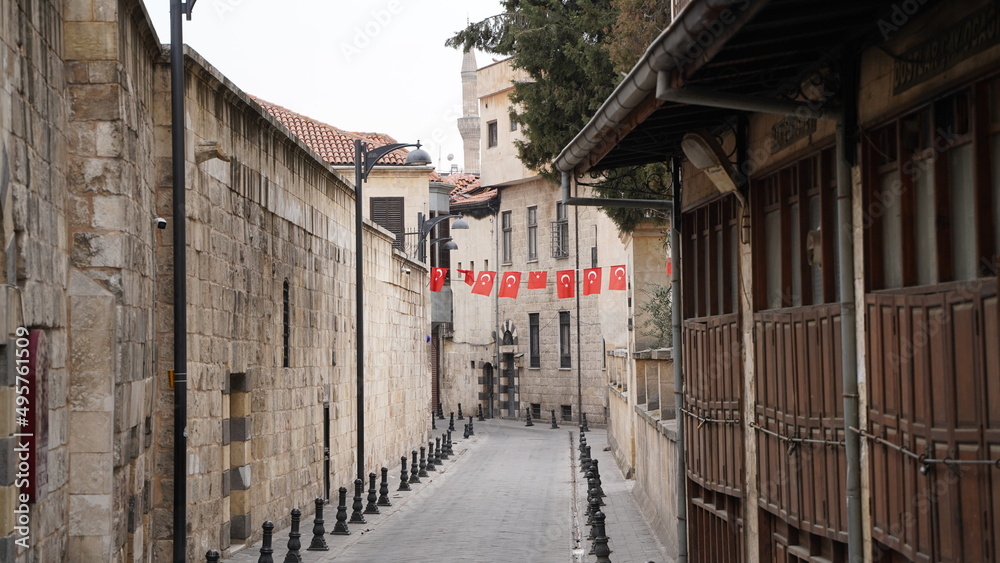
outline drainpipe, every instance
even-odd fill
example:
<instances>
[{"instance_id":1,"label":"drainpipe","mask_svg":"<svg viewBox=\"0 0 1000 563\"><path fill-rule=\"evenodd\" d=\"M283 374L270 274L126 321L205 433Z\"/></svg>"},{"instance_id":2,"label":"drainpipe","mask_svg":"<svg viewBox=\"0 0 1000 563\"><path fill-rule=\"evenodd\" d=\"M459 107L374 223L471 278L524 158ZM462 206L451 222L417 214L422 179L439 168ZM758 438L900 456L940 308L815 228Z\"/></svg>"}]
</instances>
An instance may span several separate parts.
<instances>
[{"instance_id":1,"label":"drainpipe","mask_svg":"<svg viewBox=\"0 0 1000 563\"><path fill-rule=\"evenodd\" d=\"M676 463L677 467L676 478L677 545L678 549L677 563L686 563L688 552L686 507L686 456L684 422L681 414L685 406L684 399L683 344L680 272L681 268L681 188L679 162L675 157L670 163L673 188L673 201L678 204L673 206L670 233L671 260L673 265L671 276L672 341L674 376L675 410L675 418L678 422L676 432L677 442Z\"/></svg>"},{"instance_id":2,"label":"drainpipe","mask_svg":"<svg viewBox=\"0 0 1000 563\"><path fill-rule=\"evenodd\" d=\"M183 13L189 16L194 0L184 3L180 0L171 0L170 9L171 33L171 111L173 196L172 209L174 226L173 235L173 303L174 320L173 343L174 430L173 473L173 529L172 534L173 562L180 563L186 562L186 511L187 505L186 476L187 368L186 259L185 162L185 124L184 95L185 85L182 18Z\"/></svg>"},{"instance_id":3,"label":"drainpipe","mask_svg":"<svg viewBox=\"0 0 1000 563\"><path fill-rule=\"evenodd\" d=\"M840 228L838 232L839 289L841 301L842 372L846 469L846 497L848 524L848 563L860 563L864 561L862 523L860 436L850 428L860 428L856 314L854 283L854 227L853 222L851 164L854 159L853 131L857 122L857 91L854 59L847 53L842 68L844 110L837 124L836 155L837 211Z\"/></svg>"},{"instance_id":4,"label":"drainpipe","mask_svg":"<svg viewBox=\"0 0 1000 563\"><path fill-rule=\"evenodd\" d=\"M578 390L578 415L580 419L580 423L582 426L582 351L581 328L581 295L580 286L581 282L580 255L579 207L574 207L574 214L575 246L575 267L577 275L575 276L576 282L575 292L576 298L576 314L577 368Z\"/></svg>"}]
</instances>

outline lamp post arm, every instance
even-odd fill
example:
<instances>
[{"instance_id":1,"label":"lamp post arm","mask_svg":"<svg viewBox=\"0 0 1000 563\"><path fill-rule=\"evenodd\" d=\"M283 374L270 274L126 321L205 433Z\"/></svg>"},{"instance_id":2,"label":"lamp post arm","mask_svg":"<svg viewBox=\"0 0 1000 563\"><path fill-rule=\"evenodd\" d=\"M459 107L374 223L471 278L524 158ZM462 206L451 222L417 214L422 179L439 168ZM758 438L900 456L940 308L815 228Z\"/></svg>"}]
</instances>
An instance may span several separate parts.
<instances>
[{"instance_id":1,"label":"lamp post arm","mask_svg":"<svg viewBox=\"0 0 1000 563\"><path fill-rule=\"evenodd\" d=\"M378 161L386 155L394 151L402 148L413 147L420 148L420 144L395 143L393 144L383 145L363 152L363 168L362 179L366 180L370 172ZM361 143L363 148L363 141L356 140L355 143Z\"/></svg>"}]
</instances>

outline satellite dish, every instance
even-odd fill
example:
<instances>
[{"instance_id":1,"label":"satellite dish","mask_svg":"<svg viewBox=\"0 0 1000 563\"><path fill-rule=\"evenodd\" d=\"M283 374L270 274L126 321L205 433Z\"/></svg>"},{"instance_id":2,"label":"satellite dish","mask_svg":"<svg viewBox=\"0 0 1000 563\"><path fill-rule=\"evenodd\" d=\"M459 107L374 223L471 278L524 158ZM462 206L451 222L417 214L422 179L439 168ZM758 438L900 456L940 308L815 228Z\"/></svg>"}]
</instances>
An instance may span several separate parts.
<instances>
[{"instance_id":1,"label":"satellite dish","mask_svg":"<svg viewBox=\"0 0 1000 563\"><path fill-rule=\"evenodd\" d=\"M449 161L452 161L454 159L454 155L453 154L449 154L447 157L448 162Z\"/></svg>"}]
</instances>

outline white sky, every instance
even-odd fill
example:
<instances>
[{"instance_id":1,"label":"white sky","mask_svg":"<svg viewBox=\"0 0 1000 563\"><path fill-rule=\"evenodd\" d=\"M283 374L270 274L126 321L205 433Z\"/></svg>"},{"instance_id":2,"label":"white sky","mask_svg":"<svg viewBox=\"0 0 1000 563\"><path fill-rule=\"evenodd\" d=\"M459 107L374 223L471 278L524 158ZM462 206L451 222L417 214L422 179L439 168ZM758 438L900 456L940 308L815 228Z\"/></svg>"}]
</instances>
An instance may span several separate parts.
<instances>
[{"instance_id":1,"label":"white sky","mask_svg":"<svg viewBox=\"0 0 1000 563\"><path fill-rule=\"evenodd\" d=\"M478 21L503 11L497 0L197 0L191 21L184 20L184 41L244 91L310 117L349 131L370 131L386 133L400 142L422 142L440 170L448 170L453 162L463 167L462 141L457 129L457 118L462 115L461 82L462 51L443 46L445 41L469 21ZM169 0L144 0L161 42L170 43ZM478 66L492 62L493 56L477 52Z\"/></svg>"}]
</instances>

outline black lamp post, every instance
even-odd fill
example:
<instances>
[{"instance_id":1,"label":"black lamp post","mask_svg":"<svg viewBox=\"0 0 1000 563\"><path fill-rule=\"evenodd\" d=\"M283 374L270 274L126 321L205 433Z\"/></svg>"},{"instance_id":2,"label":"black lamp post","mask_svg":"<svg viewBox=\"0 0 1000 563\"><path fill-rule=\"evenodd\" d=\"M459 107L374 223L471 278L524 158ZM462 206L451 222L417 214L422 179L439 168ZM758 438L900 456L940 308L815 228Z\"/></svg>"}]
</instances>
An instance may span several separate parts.
<instances>
[{"instance_id":1,"label":"black lamp post","mask_svg":"<svg viewBox=\"0 0 1000 563\"><path fill-rule=\"evenodd\" d=\"M407 155L405 164L424 166L433 163L430 155L420 148L419 140L416 144L396 143L382 146L367 150L363 141L357 138L354 142L355 152L355 226L356 244L355 248L356 270L356 371L357 405L356 409L357 435L357 479L365 480L364 432L364 285L363 266L364 262L363 249L363 208L362 185L379 159L395 150L408 147L417 147Z\"/></svg>"},{"instance_id":2,"label":"black lamp post","mask_svg":"<svg viewBox=\"0 0 1000 563\"><path fill-rule=\"evenodd\" d=\"M438 224L452 218L457 219L450 227L454 229L469 229L469 226L461 214L455 214L441 215L428 219L422 213L418 213L418 230L415 232L403 233L404 235L418 235L417 252L417 259L422 262L427 262L427 252L424 244L433 228ZM449 237L438 237L430 241L431 246L444 241L443 250L458 250L458 245Z\"/></svg>"}]
</instances>

